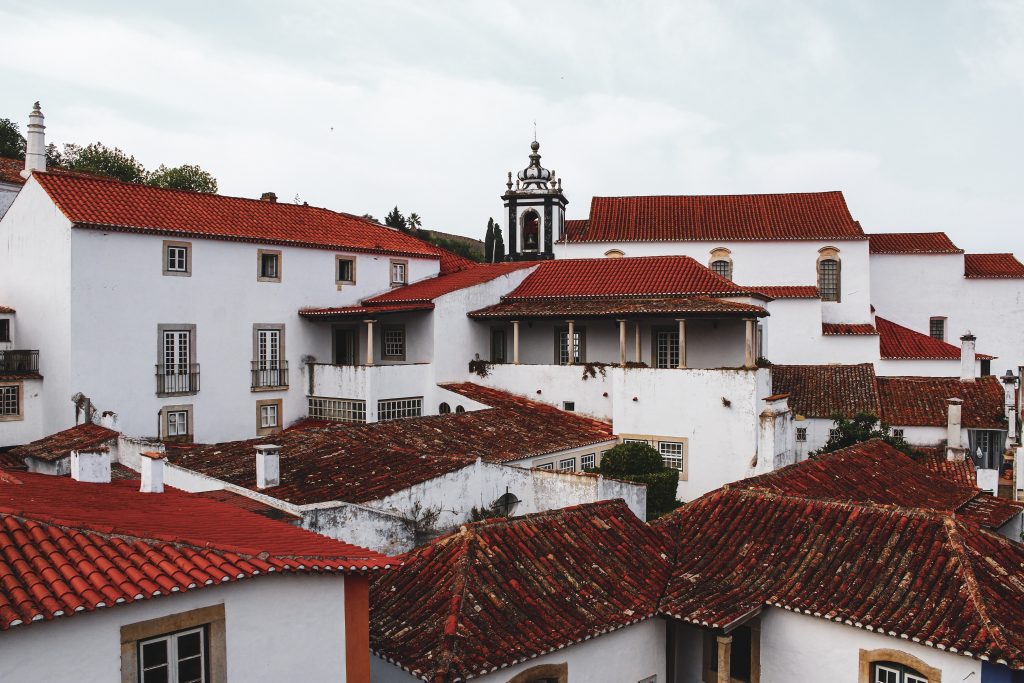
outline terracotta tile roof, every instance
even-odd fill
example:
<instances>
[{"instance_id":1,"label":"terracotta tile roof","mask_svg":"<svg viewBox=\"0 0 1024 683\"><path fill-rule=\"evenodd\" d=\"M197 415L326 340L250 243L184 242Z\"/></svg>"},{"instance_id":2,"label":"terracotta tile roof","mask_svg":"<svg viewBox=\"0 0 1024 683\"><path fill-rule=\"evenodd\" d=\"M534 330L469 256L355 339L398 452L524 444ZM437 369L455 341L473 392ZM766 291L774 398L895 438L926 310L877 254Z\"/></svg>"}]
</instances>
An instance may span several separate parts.
<instances>
[{"instance_id":1,"label":"terracotta tile roof","mask_svg":"<svg viewBox=\"0 0 1024 683\"><path fill-rule=\"evenodd\" d=\"M470 268L475 267L478 263L470 259L443 248L434 246L440 256L440 275L446 275Z\"/></svg>"},{"instance_id":2,"label":"terracotta tile roof","mask_svg":"<svg viewBox=\"0 0 1024 683\"><path fill-rule=\"evenodd\" d=\"M628 241L844 240L866 238L861 227L852 217L841 192L737 195L593 197L588 221L566 221L567 242Z\"/></svg>"},{"instance_id":3,"label":"terracotta tile roof","mask_svg":"<svg viewBox=\"0 0 1024 683\"><path fill-rule=\"evenodd\" d=\"M422 680L469 680L654 616L670 570L662 536L637 519L622 501L608 501L513 518L474 523L405 554L402 568L379 575L371 582L371 650Z\"/></svg>"},{"instance_id":4,"label":"terracotta tile roof","mask_svg":"<svg viewBox=\"0 0 1024 683\"><path fill-rule=\"evenodd\" d=\"M790 393L789 403L795 414L810 418L831 419L838 414L849 417L861 412L877 415L881 413L873 364L867 363L856 365L772 365L772 393Z\"/></svg>"},{"instance_id":5,"label":"terracotta tile roof","mask_svg":"<svg viewBox=\"0 0 1024 683\"><path fill-rule=\"evenodd\" d=\"M877 316L875 316L875 325L880 336L880 354L882 359L908 359L959 360L961 356L961 348ZM991 359L995 357L984 354L977 354L978 359Z\"/></svg>"},{"instance_id":6,"label":"terracotta tile roof","mask_svg":"<svg viewBox=\"0 0 1024 683\"><path fill-rule=\"evenodd\" d=\"M27 444L13 448L8 456L22 460L29 457L49 462L56 461L70 456L72 450L90 449L104 446L116 441L119 432L91 423L85 423L47 436Z\"/></svg>"},{"instance_id":7,"label":"terracotta tile roof","mask_svg":"<svg viewBox=\"0 0 1024 683\"><path fill-rule=\"evenodd\" d=\"M674 572L662 602L662 613L687 622L719 628L735 624L769 605L911 640L948 651L1024 669L1024 584L1018 579L1024 571L1024 547L955 514L866 503L840 502L725 486L652 523L665 532L675 546Z\"/></svg>"},{"instance_id":8,"label":"terracotta tile roof","mask_svg":"<svg viewBox=\"0 0 1024 683\"><path fill-rule=\"evenodd\" d=\"M1024 266L1012 253L999 253L997 254L965 254L965 277L982 279L993 278L1019 279L1024 278Z\"/></svg>"},{"instance_id":9,"label":"terracotta tile roof","mask_svg":"<svg viewBox=\"0 0 1024 683\"><path fill-rule=\"evenodd\" d=\"M15 309L11 308L12 307L4 306L0 305L0 313L7 314L14 314L16 313Z\"/></svg>"},{"instance_id":10,"label":"terracotta tile roof","mask_svg":"<svg viewBox=\"0 0 1024 683\"><path fill-rule=\"evenodd\" d=\"M494 264L474 264L470 267L451 274L426 279L401 287L396 288L384 293L364 300L363 305L368 307L383 304L414 302L430 302L441 296L466 288L492 281L504 275L536 265L529 262L510 262Z\"/></svg>"},{"instance_id":11,"label":"terracotta tile roof","mask_svg":"<svg viewBox=\"0 0 1024 683\"><path fill-rule=\"evenodd\" d=\"M882 412L881 417L888 424L899 426L923 426L946 427L948 420L948 398L959 398L963 400L961 425L965 428L1006 429L1006 423L1003 411L1004 392L999 380L994 376L979 377L974 382L963 382L957 377L920 377L880 376L876 378Z\"/></svg>"},{"instance_id":12,"label":"terracotta tile roof","mask_svg":"<svg viewBox=\"0 0 1024 683\"><path fill-rule=\"evenodd\" d=\"M0 156L0 183L22 185L24 184L25 180L19 173L25 168L25 162L22 160Z\"/></svg>"},{"instance_id":13,"label":"terracotta tile roof","mask_svg":"<svg viewBox=\"0 0 1024 683\"><path fill-rule=\"evenodd\" d=\"M659 296L743 296L752 294L751 289L742 287L715 273L688 256L654 256L633 258L559 259L542 262L518 287L502 300L545 298L555 298Z\"/></svg>"},{"instance_id":14,"label":"terracotta tile roof","mask_svg":"<svg viewBox=\"0 0 1024 683\"><path fill-rule=\"evenodd\" d=\"M869 244L869 253L874 254L958 254L964 251L957 247L944 232L932 232L930 233L884 233L868 234Z\"/></svg>"},{"instance_id":15,"label":"terracotta tile roof","mask_svg":"<svg viewBox=\"0 0 1024 683\"><path fill-rule=\"evenodd\" d=\"M309 573L370 570L390 565L390 559L374 552L334 540L203 497L170 490L160 494L141 494L133 481L114 481L108 484L83 484L69 478L26 473L0 473L0 630L165 595L274 572Z\"/></svg>"},{"instance_id":16,"label":"terracotta tile roof","mask_svg":"<svg viewBox=\"0 0 1024 683\"><path fill-rule=\"evenodd\" d=\"M578 235L585 234L589 226L589 219L566 219L564 223L564 231L566 236L573 236L570 241L575 241L575 236Z\"/></svg>"},{"instance_id":17,"label":"terracotta tile roof","mask_svg":"<svg viewBox=\"0 0 1024 683\"><path fill-rule=\"evenodd\" d=\"M869 323L828 323L822 322L822 334L827 336L836 335L878 335L879 333L873 325Z\"/></svg>"},{"instance_id":18,"label":"terracotta tile roof","mask_svg":"<svg viewBox=\"0 0 1024 683\"><path fill-rule=\"evenodd\" d=\"M493 408L489 409L365 424L307 422L272 436L251 440L208 445L194 445L168 449L168 459L174 464L255 491L255 446L261 443L282 445L280 460L281 485L261 492L297 505L331 501L362 503L378 499L472 464L477 457L490 462L506 462L613 440L611 425L519 397L469 383L448 385L443 387Z\"/></svg>"},{"instance_id":19,"label":"terracotta tile roof","mask_svg":"<svg viewBox=\"0 0 1024 683\"><path fill-rule=\"evenodd\" d=\"M76 226L187 237L300 246L351 251L439 258L438 249L415 238L354 216L315 207L164 189L101 178L36 172L35 177L68 219Z\"/></svg>"},{"instance_id":20,"label":"terracotta tile roof","mask_svg":"<svg viewBox=\"0 0 1024 683\"><path fill-rule=\"evenodd\" d=\"M380 314L434 310L434 303L400 303L398 304L369 306L361 305L338 307L324 307L320 308L314 307L301 308L298 313L300 317L312 319L323 319L353 317L368 318Z\"/></svg>"},{"instance_id":21,"label":"terracotta tile roof","mask_svg":"<svg viewBox=\"0 0 1024 683\"><path fill-rule=\"evenodd\" d=\"M758 286L750 287L751 290L773 299L788 298L819 298L819 294L817 286L812 285L808 286L804 286L782 285L784 286Z\"/></svg>"},{"instance_id":22,"label":"terracotta tile roof","mask_svg":"<svg viewBox=\"0 0 1024 683\"><path fill-rule=\"evenodd\" d=\"M737 315L747 317L762 317L768 315L764 307L704 297L685 298L681 297L636 297L632 298L614 298L540 299L507 301L468 313L469 317L485 319L492 318L507 319L521 317L556 317L560 318L576 316L598 317L643 314L683 314L699 316L703 314L716 316L727 315Z\"/></svg>"},{"instance_id":23,"label":"terracotta tile roof","mask_svg":"<svg viewBox=\"0 0 1024 683\"><path fill-rule=\"evenodd\" d=\"M946 456L945 449L940 447L915 447L915 460L924 467L939 474L955 484L968 487L975 487L977 483L976 470L972 461L968 459L960 461L949 461Z\"/></svg>"}]
</instances>

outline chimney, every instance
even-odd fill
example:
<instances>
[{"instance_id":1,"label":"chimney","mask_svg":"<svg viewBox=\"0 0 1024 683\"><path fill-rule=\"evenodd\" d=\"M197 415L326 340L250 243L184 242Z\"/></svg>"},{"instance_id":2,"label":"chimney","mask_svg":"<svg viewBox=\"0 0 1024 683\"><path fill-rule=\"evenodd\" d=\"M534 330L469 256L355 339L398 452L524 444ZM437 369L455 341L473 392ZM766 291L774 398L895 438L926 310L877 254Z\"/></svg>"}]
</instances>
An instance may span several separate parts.
<instances>
[{"instance_id":1,"label":"chimney","mask_svg":"<svg viewBox=\"0 0 1024 683\"><path fill-rule=\"evenodd\" d=\"M109 483L111 479L110 451L106 448L71 450L71 476L75 481L93 483Z\"/></svg>"},{"instance_id":2,"label":"chimney","mask_svg":"<svg viewBox=\"0 0 1024 683\"><path fill-rule=\"evenodd\" d=\"M29 123L27 127L27 148L25 160L25 168L20 174L27 179L33 171L46 171L46 154L44 117L40 107L40 103L36 102L32 111L29 116Z\"/></svg>"},{"instance_id":3,"label":"chimney","mask_svg":"<svg viewBox=\"0 0 1024 683\"><path fill-rule=\"evenodd\" d=\"M164 454L159 452L148 451L140 453L141 475L141 481L140 492L147 493L162 493L164 490L164 469L165 459Z\"/></svg>"},{"instance_id":4,"label":"chimney","mask_svg":"<svg viewBox=\"0 0 1024 683\"><path fill-rule=\"evenodd\" d=\"M759 417L758 449L754 464L755 474L765 473L795 462L795 434L794 415L788 403L789 394L782 393L769 396L763 399L766 405Z\"/></svg>"},{"instance_id":5,"label":"chimney","mask_svg":"<svg viewBox=\"0 0 1024 683\"><path fill-rule=\"evenodd\" d=\"M1013 374L1012 370L1008 369L1005 374L1000 379L1004 386L1004 410L1008 424L1008 444L1013 445L1017 443L1017 415L1018 413L1016 403L1018 377Z\"/></svg>"},{"instance_id":6,"label":"chimney","mask_svg":"<svg viewBox=\"0 0 1024 683\"><path fill-rule=\"evenodd\" d=\"M277 445L262 444L256 446L256 484L258 489L264 489L280 485L280 455L281 447Z\"/></svg>"},{"instance_id":7,"label":"chimney","mask_svg":"<svg viewBox=\"0 0 1024 683\"><path fill-rule=\"evenodd\" d=\"M946 456L948 461L962 461L965 459L966 449L962 447L961 434L961 420L963 400L958 398L948 398L948 407L947 442Z\"/></svg>"},{"instance_id":8,"label":"chimney","mask_svg":"<svg viewBox=\"0 0 1024 683\"><path fill-rule=\"evenodd\" d=\"M278 199L276 193L272 192L264 192L261 196L260 200L265 202L276 203Z\"/></svg>"},{"instance_id":9,"label":"chimney","mask_svg":"<svg viewBox=\"0 0 1024 683\"><path fill-rule=\"evenodd\" d=\"M974 381L976 374L976 337L968 330L960 339L962 343L961 350L961 381Z\"/></svg>"}]
</instances>

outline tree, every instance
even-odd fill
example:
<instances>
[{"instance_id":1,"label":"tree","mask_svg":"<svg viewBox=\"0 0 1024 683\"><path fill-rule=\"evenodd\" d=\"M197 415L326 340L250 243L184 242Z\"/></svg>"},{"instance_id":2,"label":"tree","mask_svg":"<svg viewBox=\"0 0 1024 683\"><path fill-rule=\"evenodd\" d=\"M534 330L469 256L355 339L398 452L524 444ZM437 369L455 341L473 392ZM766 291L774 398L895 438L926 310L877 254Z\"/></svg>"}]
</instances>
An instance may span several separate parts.
<instances>
[{"instance_id":1,"label":"tree","mask_svg":"<svg viewBox=\"0 0 1024 683\"><path fill-rule=\"evenodd\" d=\"M879 422L878 417L870 413L859 412L849 419L839 415L834 416L834 427L831 432L829 439L823 447L812 453L812 456L831 452L873 439L880 439L894 448L911 457L915 451L903 438L893 435L890 426Z\"/></svg>"},{"instance_id":2,"label":"tree","mask_svg":"<svg viewBox=\"0 0 1024 683\"><path fill-rule=\"evenodd\" d=\"M148 173L145 182L148 185L169 189L174 189L213 194L217 193L218 185L216 179L208 172L196 165L185 165L169 168L161 164L156 170Z\"/></svg>"},{"instance_id":3,"label":"tree","mask_svg":"<svg viewBox=\"0 0 1024 683\"><path fill-rule=\"evenodd\" d=\"M409 214L407 221L408 228L412 231L416 231L422 227L422 221L420 217L417 213L414 212Z\"/></svg>"},{"instance_id":4,"label":"tree","mask_svg":"<svg viewBox=\"0 0 1024 683\"><path fill-rule=\"evenodd\" d=\"M20 133L18 126L11 120L5 118L0 120L0 156L24 160L26 151L26 140Z\"/></svg>"},{"instance_id":5,"label":"tree","mask_svg":"<svg viewBox=\"0 0 1024 683\"><path fill-rule=\"evenodd\" d=\"M649 521L667 513L680 505L676 498L679 475L679 470L665 466L660 453L644 441L619 444L603 455L600 466L597 471L603 475L647 485L647 503L646 516Z\"/></svg>"},{"instance_id":6,"label":"tree","mask_svg":"<svg viewBox=\"0 0 1024 683\"><path fill-rule=\"evenodd\" d=\"M63 161L66 169L107 176L129 183L143 183L146 178L146 170L136 159L117 148L109 148L97 141L84 147L73 144L65 144L63 154Z\"/></svg>"},{"instance_id":7,"label":"tree","mask_svg":"<svg viewBox=\"0 0 1024 683\"><path fill-rule=\"evenodd\" d=\"M492 263L494 254L494 245L495 241L494 236L494 222L493 218L489 218L485 236L484 261L488 263Z\"/></svg>"},{"instance_id":8,"label":"tree","mask_svg":"<svg viewBox=\"0 0 1024 683\"><path fill-rule=\"evenodd\" d=\"M505 260L505 245L502 232L500 227L496 222L494 225L494 235L493 258L492 262L501 262Z\"/></svg>"},{"instance_id":9,"label":"tree","mask_svg":"<svg viewBox=\"0 0 1024 683\"><path fill-rule=\"evenodd\" d=\"M395 206L392 211L386 215L384 224L389 227L401 230L407 230L407 223L405 218L399 210L397 206Z\"/></svg>"}]
</instances>

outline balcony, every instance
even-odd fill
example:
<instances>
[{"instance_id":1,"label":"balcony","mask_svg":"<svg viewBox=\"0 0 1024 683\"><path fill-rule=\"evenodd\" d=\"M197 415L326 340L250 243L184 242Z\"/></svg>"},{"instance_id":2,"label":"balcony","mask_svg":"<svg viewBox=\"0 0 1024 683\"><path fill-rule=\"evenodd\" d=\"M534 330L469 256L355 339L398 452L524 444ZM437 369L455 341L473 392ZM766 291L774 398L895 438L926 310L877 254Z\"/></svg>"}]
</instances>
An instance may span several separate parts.
<instances>
[{"instance_id":1,"label":"balcony","mask_svg":"<svg viewBox=\"0 0 1024 683\"><path fill-rule=\"evenodd\" d=\"M434 388L432 365L415 363L371 366L363 365L338 365L314 363L309 365L311 380L307 392L312 404L319 405L325 401L345 407L343 412L352 414L351 420L373 422L378 420L378 402L395 400L420 401L420 410L425 414L432 414L430 407L423 404L423 400Z\"/></svg>"},{"instance_id":2,"label":"balcony","mask_svg":"<svg viewBox=\"0 0 1024 683\"><path fill-rule=\"evenodd\" d=\"M157 394L161 396L184 395L198 393L200 386L200 364L178 364L170 365L158 364L156 368Z\"/></svg>"},{"instance_id":3,"label":"balcony","mask_svg":"<svg viewBox=\"0 0 1024 683\"><path fill-rule=\"evenodd\" d=\"M287 361L268 362L264 361L251 361L251 387L253 391L280 389L287 389L289 385L288 368Z\"/></svg>"},{"instance_id":4,"label":"balcony","mask_svg":"<svg viewBox=\"0 0 1024 683\"><path fill-rule=\"evenodd\" d=\"M0 374L9 375L31 375L38 374L39 370L39 350L0 350Z\"/></svg>"}]
</instances>

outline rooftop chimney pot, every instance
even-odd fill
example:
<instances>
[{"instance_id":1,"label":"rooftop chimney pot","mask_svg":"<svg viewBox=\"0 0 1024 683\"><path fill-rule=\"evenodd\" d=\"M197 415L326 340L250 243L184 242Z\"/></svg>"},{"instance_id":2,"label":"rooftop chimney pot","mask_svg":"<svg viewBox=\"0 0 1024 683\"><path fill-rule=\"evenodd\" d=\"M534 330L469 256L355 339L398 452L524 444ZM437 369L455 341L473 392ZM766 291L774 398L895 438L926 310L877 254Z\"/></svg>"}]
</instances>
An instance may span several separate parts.
<instances>
[{"instance_id":1,"label":"rooftop chimney pot","mask_svg":"<svg viewBox=\"0 0 1024 683\"><path fill-rule=\"evenodd\" d=\"M269 202L272 203L276 203L278 199L276 193L272 192L264 192L261 196L261 201Z\"/></svg>"},{"instance_id":2,"label":"rooftop chimney pot","mask_svg":"<svg viewBox=\"0 0 1024 683\"><path fill-rule=\"evenodd\" d=\"M961 338L961 381L970 382L974 381L976 374L976 338L968 329Z\"/></svg>"},{"instance_id":3,"label":"rooftop chimney pot","mask_svg":"<svg viewBox=\"0 0 1024 683\"><path fill-rule=\"evenodd\" d=\"M280 485L280 453L281 449L280 445L262 444L256 446L256 488L263 489L274 487Z\"/></svg>"},{"instance_id":4,"label":"rooftop chimney pot","mask_svg":"<svg viewBox=\"0 0 1024 683\"><path fill-rule=\"evenodd\" d=\"M109 449L103 448L101 449L92 449L72 450L71 455L71 477L76 481L92 483L109 483L111 479L111 467Z\"/></svg>"},{"instance_id":5,"label":"rooftop chimney pot","mask_svg":"<svg viewBox=\"0 0 1024 683\"><path fill-rule=\"evenodd\" d=\"M150 451L141 453L141 482L140 491L144 493L162 493L164 490L164 471L165 457L163 453Z\"/></svg>"},{"instance_id":6,"label":"rooftop chimney pot","mask_svg":"<svg viewBox=\"0 0 1024 683\"><path fill-rule=\"evenodd\" d=\"M964 461L967 450L962 446L961 426L962 408L963 400L959 398L948 398L947 446L946 453L948 461Z\"/></svg>"},{"instance_id":7,"label":"rooftop chimney pot","mask_svg":"<svg viewBox=\"0 0 1024 683\"><path fill-rule=\"evenodd\" d=\"M27 128L27 145L25 159L25 168L21 173L22 177L28 178L33 171L47 171L44 117L38 100L29 116L29 122Z\"/></svg>"}]
</instances>

